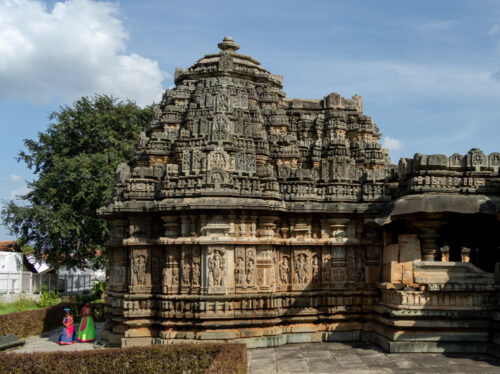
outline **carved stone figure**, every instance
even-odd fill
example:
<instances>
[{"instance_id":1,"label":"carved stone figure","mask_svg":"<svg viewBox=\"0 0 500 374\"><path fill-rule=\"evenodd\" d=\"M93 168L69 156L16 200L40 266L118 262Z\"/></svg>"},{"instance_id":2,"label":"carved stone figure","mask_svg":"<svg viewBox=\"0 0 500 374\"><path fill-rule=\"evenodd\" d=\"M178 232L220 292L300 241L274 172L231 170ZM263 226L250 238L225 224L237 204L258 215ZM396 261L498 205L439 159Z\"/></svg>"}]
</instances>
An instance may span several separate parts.
<instances>
[{"instance_id":1,"label":"carved stone figure","mask_svg":"<svg viewBox=\"0 0 500 374\"><path fill-rule=\"evenodd\" d=\"M225 269L224 258L219 250L215 250L209 260L208 265L209 272L210 276L210 285L217 286L224 286L225 273Z\"/></svg>"},{"instance_id":2,"label":"carved stone figure","mask_svg":"<svg viewBox=\"0 0 500 374\"><path fill-rule=\"evenodd\" d=\"M247 282L247 286L248 284L250 286L255 284L255 263L254 259L249 259L246 264L246 273L247 279L246 277Z\"/></svg>"},{"instance_id":3,"label":"carved stone figure","mask_svg":"<svg viewBox=\"0 0 500 374\"><path fill-rule=\"evenodd\" d=\"M319 281L320 279L320 264L319 259L317 255L314 255L312 259L312 277L313 281Z\"/></svg>"},{"instance_id":4,"label":"carved stone figure","mask_svg":"<svg viewBox=\"0 0 500 374\"><path fill-rule=\"evenodd\" d=\"M201 274L200 269L200 259L195 257L193 260L192 279L192 285L195 286L199 286L200 284L200 278Z\"/></svg>"},{"instance_id":5,"label":"carved stone figure","mask_svg":"<svg viewBox=\"0 0 500 374\"><path fill-rule=\"evenodd\" d=\"M133 268L134 279L133 283L139 285L144 285L145 283L146 258L142 255L139 255L135 258Z\"/></svg>"},{"instance_id":6,"label":"carved stone figure","mask_svg":"<svg viewBox=\"0 0 500 374\"><path fill-rule=\"evenodd\" d=\"M235 270L235 274L236 286L243 287L244 287L245 283L245 269L244 262L243 258L237 256L236 261Z\"/></svg>"},{"instance_id":7,"label":"carved stone figure","mask_svg":"<svg viewBox=\"0 0 500 374\"><path fill-rule=\"evenodd\" d=\"M182 268L182 285L185 286L190 284L191 272L191 258L189 257L185 257L183 261Z\"/></svg>"},{"instance_id":8,"label":"carved stone figure","mask_svg":"<svg viewBox=\"0 0 500 374\"><path fill-rule=\"evenodd\" d=\"M295 282L298 283L306 283L307 281L307 276L308 268L306 255L302 253L301 253L296 256L295 267Z\"/></svg>"},{"instance_id":9,"label":"carved stone figure","mask_svg":"<svg viewBox=\"0 0 500 374\"><path fill-rule=\"evenodd\" d=\"M290 261L288 256L283 256L280 265L280 280L282 284L289 284L290 282Z\"/></svg>"}]
</instances>

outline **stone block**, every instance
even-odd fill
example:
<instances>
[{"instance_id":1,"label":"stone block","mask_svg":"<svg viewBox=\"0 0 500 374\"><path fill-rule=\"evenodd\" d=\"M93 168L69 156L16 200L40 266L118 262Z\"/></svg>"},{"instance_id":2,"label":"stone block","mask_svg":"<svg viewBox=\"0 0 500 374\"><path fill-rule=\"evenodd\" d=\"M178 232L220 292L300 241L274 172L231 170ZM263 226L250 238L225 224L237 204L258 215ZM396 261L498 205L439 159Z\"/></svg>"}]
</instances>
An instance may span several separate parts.
<instances>
[{"instance_id":1,"label":"stone block","mask_svg":"<svg viewBox=\"0 0 500 374\"><path fill-rule=\"evenodd\" d=\"M413 269L413 262L403 262L405 263L401 263L401 269L402 273L401 277L401 281L403 284L410 285L414 284Z\"/></svg>"},{"instance_id":2,"label":"stone block","mask_svg":"<svg viewBox=\"0 0 500 374\"><path fill-rule=\"evenodd\" d=\"M318 331L318 330L317 326L313 325L294 325L296 326L291 326L289 330L292 333L314 333Z\"/></svg>"},{"instance_id":3,"label":"stone block","mask_svg":"<svg viewBox=\"0 0 500 374\"><path fill-rule=\"evenodd\" d=\"M283 333L283 329L282 328L277 326L278 327L270 327L264 328L262 329L264 337L265 336L272 336L279 335Z\"/></svg>"},{"instance_id":4,"label":"stone block","mask_svg":"<svg viewBox=\"0 0 500 374\"><path fill-rule=\"evenodd\" d=\"M149 346L153 344L154 342L154 338L148 338L145 337L141 338L122 338L121 341L121 345L123 348L130 347L145 346Z\"/></svg>"},{"instance_id":5,"label":"stone block","mask_svg":"<svg viewBox=\"0 0 500 374\"><path fill-rule=\"evenodd\" d=\"M239 329L239 334L240 338L244 338L257 337L263 336L263 329L259 328L241 328L243 329Z\"/></svg>"},{"instance_id":6,"label":"stone block","mask_svg":"<svg viewBox=\"0 0 500 374\"><path fill-rule=\"evenodd\" d=\"M394 261L392 263L383 265L383 274L382 281L386 282L395 283L402 283L403 273L402 265L398 262Z\"/></svg>"},{"instance_id":7,"label":"stone block","mask_svg":"<svg viewBox=\"0 0 500 374\"><path fill-rule=\"evenodd\" d=\"M115 333L120 334L124 334L125 332L125 325L121 324L118 324L112 327L112 332Z\"/></svg>"},{"instance_id":8,"label":"stone block","mask_svg":"<svg viewBox=\"0 0 500 374\"><path fill-rule=\"evenodd\" d=\"M101 340L102 339L108 343L108 345L113 346L122 346L122 340L124 336L123 334L115 334L108 331L107 331L105 336L101 336Z\"/></svg>"},{"instance_id":9,"label":"stone block","mask_svg":"<svg viewBox=\"0 0 500 374\"><path fill-rule=\"evenodd\" d=\"M327 332L323 333L323 341L334 342L348 341L352 341L359 340L360 336L360 334L359 330L354 330L356 331L335 331Z\"/></svg>"},{"instance_id":10,"label":"stone block","mask_svg":"<svg viewBox=\"0 0 500 374\"><path fill-rule=\"evenodd\" d=\"M237 331L227 330L214 330L210 331L206 331L198 333L196 337L201 340L218 340L235 339L239 337Z\"/></svg>"},{"instance_id":11,"label":"stone block","mask_svg":"<svg viewBox=\"0 0 500 374\"><path fill-rule=\"evenodd\" d=\"M312 342L312 334L310 333L292 333L286 335L287 341L288 344L303 343L308 343Z\"/></svg>"},{"instance_id":12,"label":"stone block","mask_svg":"<svg viewBox=\"0 0 500 374\"><path fill-rule=\"evenodd\" d=\"M403 263L405 262L409 262L417 260L421 260L421 246L419 238L416 234L398 234L399 254L399 262Z\"/></svg>"},{"instance_id":13,"label":"stone block","mask_svg":"<svg viewBox=\"0 0 500 374\"><path fill-rule=\"evenodd\" d=\"M125 336L126 338L151 337L155 334L154 333L151 328L145 327L140 327L142 328L137 328L129 329L125 331Z\"/></svg>"}]
</instances>

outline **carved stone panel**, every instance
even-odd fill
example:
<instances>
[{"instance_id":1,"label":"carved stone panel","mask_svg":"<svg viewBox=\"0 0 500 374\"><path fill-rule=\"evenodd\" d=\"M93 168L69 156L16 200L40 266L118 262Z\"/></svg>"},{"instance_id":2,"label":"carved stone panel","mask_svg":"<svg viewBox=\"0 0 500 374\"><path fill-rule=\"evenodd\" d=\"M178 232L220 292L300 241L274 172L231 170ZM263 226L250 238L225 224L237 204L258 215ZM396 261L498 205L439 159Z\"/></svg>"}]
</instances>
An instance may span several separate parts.
<instances>
[{"instance_id":1,"label":"carved stone panel","mask_svg":"<svg viewBox=\"0 0 500 374\"><path fill-rule=\"evenodd\" d=\"M192 260L191 281L191 285L192 289L195 288L199 288L201 283L201 250L199 246L196 246L192 248Z\"/></svg>"},{"instance_id":2,"label":"carved stone panel","mask_svg":"<svg viewBox=\"0 0 500 374\"><path fill-rule=\"evenodd\" d=\"M235 282L235 288L245 288L246 284L246 279L245 256L245 246L237 246L235 249L235 267L234 265L235 272L234 276Z\"/></svg>"},{"instance_id":3,"label":"carved stone panel","mask_svg":"<svg viewBox=\"0 0 500 374\"><path fill-rule=\"evenodd\" d=\"M365 278L365 274L366 258L364 248L354 247L347 247L346 255L347 271L347 282L350 283L364 282Z\"/></svg>"},{"instance_id":4,"label":"carved stone panel","mask_svg":"<svg viewBox=\"0 0 500 374\"><path fill-rule=\"evenodd\" d=\"M213 294L222 294L226 292L226 263L225 252L226 252L224 247L214 247L210 246L208 249L207 265L208 271L208 293Z\"/></svg>"},{"instance_id":5,"label":"carved stone panel","mask_svg":"<svg viewBox=\"0 0 500 374\"><path fill-rule=\"evenodd\" d=\"M216 147L213 151L209 153L208 158L208 170L217 169L226 170L230 170L231 166L230 158L228 154L224 150L222 147Z\"/></svg>"},{"instance_id":6,"label":"carved stone panel","mask_svg":"<svg viewBox=\"0 0 500 374\"><path fill-rule=\"evenodd\" d=\"M212 124L211 140L216 141L222 141L229 140L232 133L231 127L232 126L228 118L223 114L217 114L214 118ZM221 102L225 103L225 101L222 101L225 96L219 96L219 107L220 106L227 107L220 103Z\"/></svg>"},{"instance_id":7,"label":"carved stone panel","mask_svg":"<svg viewBox=\"0 0 500 374\"><path fill-rule=\"evenodd\" d=\"M182 288L188 288L191 286L192 272L192 264L193 262L191 254L191 246L183 246L182 249L181 275L181 284Z\"/></svg>"},{"instance_id":8,"label":"carved stone panel","mask_svg":"<svg viewBox=\"0 0 500 374\"><path fill-rule=\"evenodd\" d=\"M293 290L301 290L306 288L311 280L311 270L310 251L307 249L294 249L293 264Z\"/></svg>"},{"instance_id":9,"label":"carved stone panel","mask_svg":"<svg viewBox=\"0 0 500 374\"><path fill-rule=\"evenodd\" d=\"M151 288L151 259L150 248L139 247L141 248L133 248L131 251L131 256L130 260L131 268L131 281L130 292L150 292Z\"/></svg>"},{"instance_id":10,"label":"carved stone panel","mask_svg":"<svg viewBox=\"0 0 500 374\"><path fill-rule=\"evenodd\" d=\"M256 251L255 247L248 247L246 250L246 263L245 267L246 271L246 287L249 288L255 288L256 286Z\"/></svg>"},{"instance_id":11,"label":"carved stone panel","mask_svg":"<svg viewBox=\"0 0 500 374\"><path fill-rule=\"evenodd\" d=\"M290 252L288 248L282 248L280 252L279 271L279 289L282 291L286 291L290 289L291 285L292 261L291 262Z\"/></svg>"},{"instance_id":12,"label":"carved stone panel","mask_svg":"<svg viewBox=\"0 0 500 374\"><path fill-rule=\"evenodd\" d=\"M166 259L162 272L162 277L163 293L177 293L179 288L180 260L180 248L176 246L167 246L167 250Z\"/></svg>"},{"instance_id":13,"label":"carved stone panel","mask_svg":"<svg viewBox=\"0 0 500 374\"><path fill-rule=\"evenodd\" d=\"M225 72L233 70L233 59L231 55L227 54L222 54L220 58L219 59L218 69Z\"/></svg>"},{"instance_id":14,"label":"carved stone panel","mask_svg":"<svg viewBox=\"0 0 500 374\"><path fill-rule=\"evenodd\" d=\"M329 288L331 284L332 280L332 271L331 273L332 266L331 251L329 247L326 247L322 249L322 279L323 287L327 286L327 288Z\"/></svg>"},{"instance_id":15,"label":"carved stone panel","mask_svg":"<svg viewBox=\"0 0 500 374\"><path fill-rule=\"evenodd\" d=\"M263 291L265 292L274 290L275 284L275 258L274 256L275 252L271 246L262 246L258 248L257 256L256 279L257 287L259 291Z\"/></svg>"}]
</instances>

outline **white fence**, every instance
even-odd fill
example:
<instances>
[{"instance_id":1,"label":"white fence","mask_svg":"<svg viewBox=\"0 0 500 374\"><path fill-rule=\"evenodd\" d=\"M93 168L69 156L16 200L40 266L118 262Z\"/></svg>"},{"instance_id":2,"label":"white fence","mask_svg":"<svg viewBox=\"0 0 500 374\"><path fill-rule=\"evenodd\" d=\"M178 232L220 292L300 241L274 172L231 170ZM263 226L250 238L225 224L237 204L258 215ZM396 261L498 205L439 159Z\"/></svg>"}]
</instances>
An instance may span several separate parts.
<instances>
[{"instance_id":1,"label":"white fence","mask_svg":"<svg viewBox=\"0 0 500 374\"><path fill-rule=\"evenodd\" d=\"M43 290L51 291L55 291L61 294L68 293L79 293L92 288L96 281L104 281L95 275L85 274L66 274L62 275L52 274L40 274L24 271L22 272L0 272L0 295L11 294L26 293L30 294L39 293Z\"/></svg>"}]
</instances>

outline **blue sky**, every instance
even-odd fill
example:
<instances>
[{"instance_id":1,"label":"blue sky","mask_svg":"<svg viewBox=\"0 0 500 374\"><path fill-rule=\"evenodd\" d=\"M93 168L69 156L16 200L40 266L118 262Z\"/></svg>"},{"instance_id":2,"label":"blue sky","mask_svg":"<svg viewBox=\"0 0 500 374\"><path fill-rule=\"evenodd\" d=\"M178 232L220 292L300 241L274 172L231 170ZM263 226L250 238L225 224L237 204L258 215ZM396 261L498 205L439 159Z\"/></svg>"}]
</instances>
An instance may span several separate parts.
<instances>
[{"instance_id":1,"label":"blue sky","mask_svg":"<svg viewBox=\"0 0 500 374\"><path fill-rule=\"evenodd\" d=\"M413 157L414 153L466 153L471 147L478 147L489 153L500 149L500 1L408 1L240 1L132 1L102 2L86 0L49 1L21 0L0 0L0 199L7 200L26 190L26 180L31 180L34 175L14 158L23 147L23 139L36 137L37 133L46 129L49 113L85 95L104 93L133 100L143 105L159 99L162 91L173 84L172 78L175 67L188 67L205 54L217 51L217 43L230 34L241 46L240 52L253 57L272 73L284 75L284 89L288 97L320 99L332 91L348 97L359 93L363 98L364 110L379 126L394 164L402 157ZM0 239L11 238L6 230L0 227Z\"/></svg>"}]
</instances>

